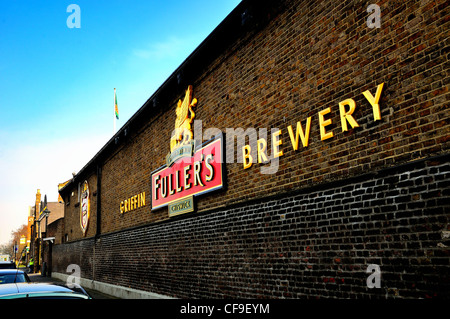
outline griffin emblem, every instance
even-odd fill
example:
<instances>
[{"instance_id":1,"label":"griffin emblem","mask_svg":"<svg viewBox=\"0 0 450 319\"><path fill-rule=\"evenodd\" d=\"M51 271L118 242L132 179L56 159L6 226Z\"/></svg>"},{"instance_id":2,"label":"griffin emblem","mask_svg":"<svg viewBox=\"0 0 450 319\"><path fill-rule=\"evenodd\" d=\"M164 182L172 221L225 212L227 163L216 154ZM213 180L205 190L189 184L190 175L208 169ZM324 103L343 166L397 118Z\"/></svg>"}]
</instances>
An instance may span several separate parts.
<instances>
[{"instance_id":1,"label":"griffin emblem","mask_svg":"<svg viewBox=\"0 0 450 319\"><path fill-rule=\"evenodd\" d=\"M191 125L195 116L193 109L197 103L197 98L192 99L193 91L192 87L193 86L189 85L187 90L183 101L179 100L177 104L176 111L175 130L174 128L173 134L170 141L170 148L171 152L179 146L187 144L193 138L193 134L192 130Z\"/></svg>"}]
</instances>

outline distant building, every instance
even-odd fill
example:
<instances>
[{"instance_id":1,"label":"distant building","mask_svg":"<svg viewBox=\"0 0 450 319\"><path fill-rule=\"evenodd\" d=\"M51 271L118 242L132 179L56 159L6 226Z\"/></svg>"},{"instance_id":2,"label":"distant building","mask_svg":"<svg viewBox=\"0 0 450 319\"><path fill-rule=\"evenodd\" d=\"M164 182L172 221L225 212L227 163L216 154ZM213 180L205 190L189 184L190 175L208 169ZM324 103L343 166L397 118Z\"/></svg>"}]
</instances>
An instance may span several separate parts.
<instances>
[{"instance_id":1,"label":"distant building","mask_svg":"<svg viewBox=\"0 0 450 319\"><path fill-rule=\"evenodd\" d=\"M37 189L35 204L30 210L30 215L28 218L28 224L30 231L30 247L27 259L27 263L32 256L34 259L34 269L37 272L42 270L42 265L46 265L44 271L48 269L48 265L51 264L51 245L54 244L58 230L58 226L62 222L64 215L64 204L62 201L54 202L47 202L47 198L46 194L43 201L41 201L41 196L40 189Z\"/></svg>"}]
</instances>

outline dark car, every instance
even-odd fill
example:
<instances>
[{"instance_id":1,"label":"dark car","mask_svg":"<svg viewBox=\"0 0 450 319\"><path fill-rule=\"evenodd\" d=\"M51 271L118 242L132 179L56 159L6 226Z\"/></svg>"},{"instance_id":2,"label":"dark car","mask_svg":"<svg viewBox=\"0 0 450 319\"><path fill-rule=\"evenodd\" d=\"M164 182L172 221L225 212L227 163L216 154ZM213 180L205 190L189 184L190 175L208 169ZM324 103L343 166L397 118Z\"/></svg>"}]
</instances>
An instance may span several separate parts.
<instances>
[{"instance_id":1,"label":"dark car","mask_svg":"<svg viewBox=\"0 0 450 319\"><path fill-rule=\"evenodd\" d=\"M24 271L15 269L0 269L0 284L19 283L25 282L27 283L31 282L28 276Z\"/></svg>"},{"instance_id":2,"label":"dark car","mask_svg":"<svg viewBox=\"0 0 450 319\"><path fill-rule=\"evenodd\" d=\"M14 262L10 261L1 261L0 264L0 269L16 269L16 266Z\"/></svg>"},{"instance_id":3,"label":"dark car","mask_svg":"<svg viewBox=\"0 0 450 319\"><path fill-rule=\"evenodd\" d=\"M88 293L80 286L75 284L67 285L68 286L49 283L24 283L12 283L0 285L0 299L76 299L92 299Z\"/></svg>"}]
</instances>

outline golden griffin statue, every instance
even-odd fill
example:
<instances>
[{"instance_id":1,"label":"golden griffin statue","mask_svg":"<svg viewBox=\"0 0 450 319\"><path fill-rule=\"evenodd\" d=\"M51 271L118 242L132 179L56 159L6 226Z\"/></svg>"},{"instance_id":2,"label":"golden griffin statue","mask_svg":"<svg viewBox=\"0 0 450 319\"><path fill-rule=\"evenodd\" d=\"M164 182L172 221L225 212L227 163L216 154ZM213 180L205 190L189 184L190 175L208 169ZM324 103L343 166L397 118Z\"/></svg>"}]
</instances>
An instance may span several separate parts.
<instances>
[{"instance_id":1,"label":"golden griffin statue","mask_svg":"<svg viewBox=\"0 0 450 319\"><path fill-rule=\"evenodd\" d=\"M191 125L195 116L195 114L192 108L197 104L197 99L192 99L193 91L192 87L193 86L189 85L185 96L183 101L179 100L177 105L176 112L177 118L176 116L175 127L170 142L170 148L171 152L180 146L189 143L190 140L192 140L193 136Z\"/></svg>"}]
</instances>

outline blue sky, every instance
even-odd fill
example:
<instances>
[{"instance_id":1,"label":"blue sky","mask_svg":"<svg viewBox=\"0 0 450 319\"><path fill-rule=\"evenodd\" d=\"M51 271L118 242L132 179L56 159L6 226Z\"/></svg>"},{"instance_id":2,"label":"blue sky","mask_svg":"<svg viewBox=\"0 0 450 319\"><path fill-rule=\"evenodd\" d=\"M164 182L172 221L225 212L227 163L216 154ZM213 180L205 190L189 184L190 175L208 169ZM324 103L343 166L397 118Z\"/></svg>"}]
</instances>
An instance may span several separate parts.
<instances>
[{"instance_id":1,"label":"blue sky","mask_svg":"<svg viewBox=\"0 0 450 319\"><path fill-rule=\"evenodd\" d=\"M164 81L241 1L237 0L208 1L204 0L178 1L126 0L7 0L0 3L0 244L8 242L11 232L27 222L28 206L34 205L35 194L37 189L48 196L48 201L57 201L57 184L71 178L71 173L79 171L113 135L113 107L114 87L117 91L120 118L117 122L117 130L136 112ZM69 4L77 4L80 9L80 28L69 28L66 21L73 12L66 12Z\"/></svg>"}]
</instances>

